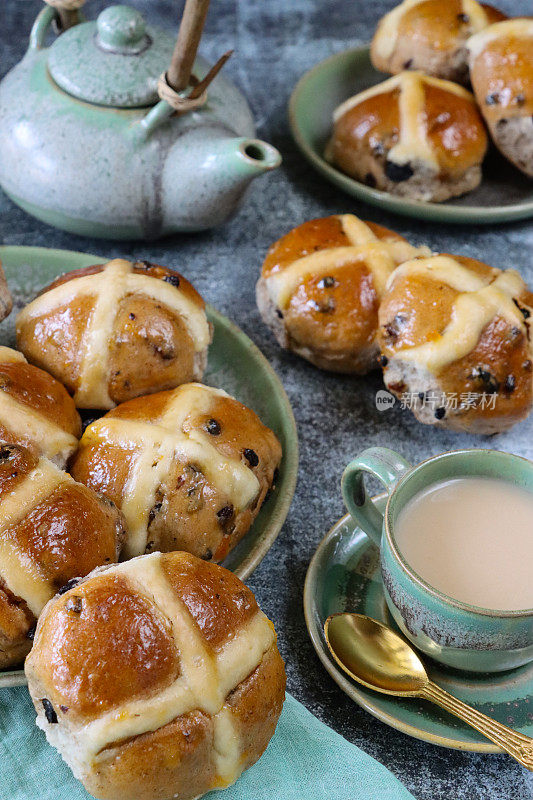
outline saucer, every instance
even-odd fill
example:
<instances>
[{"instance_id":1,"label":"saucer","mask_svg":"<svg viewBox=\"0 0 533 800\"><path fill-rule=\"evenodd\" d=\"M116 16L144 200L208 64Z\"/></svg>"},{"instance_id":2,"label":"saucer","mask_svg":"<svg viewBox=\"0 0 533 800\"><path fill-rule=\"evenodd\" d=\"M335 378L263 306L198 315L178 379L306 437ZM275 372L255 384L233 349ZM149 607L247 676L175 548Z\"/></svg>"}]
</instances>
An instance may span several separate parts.
<instances>
[{"instance_id":1,"label":"saucer","mask_svg":"<svg viewBox=\"0 0 533 800\"><path fill-rule=\"evenodd\" d=\"M463 196L441 203L415 201L372 188L343 173L327 162L324 157L325 146L331 134L333 110L342 102L353 95L384 80L387 76L374 70L370 60L370 47L366 45L338 53L324 60L303 75L293 91L289 105L289 119L293 136L299 149L315 170L332 183L358 199L392 212L417 219L456 224L487 224L528 218L533 216L533 183L492 147L483 164L483 180L477 188Z\"/></svg>"},{"instance_id":2,"label":"saucer","mask_svg":"<svg viewBox=\"0 0 533 800\"><path fill-rule=\"evenodd\" d=\"M324 666L343 691L357 703L383 722L413 737L449 748L486 753L502 752L499 748L457 719L432 704L414 698L405 700L377 693L354 682L338 667L328 651L323 632L324 620L332 613L346 611L362 613L395 627L386 605L381 582L379 564L379 551L360 528L354 526L351 516L347 515L337 522L321 542L308 568L304 592L304 609L307 627L314 647ZM461 673L423 659L431 679L455 696L482 712L521 733L533 737L533 663L507 672L492 674ZM376 498L379 508L385 508L386 495L380 495Z\"/></svg>"}]
</instances>

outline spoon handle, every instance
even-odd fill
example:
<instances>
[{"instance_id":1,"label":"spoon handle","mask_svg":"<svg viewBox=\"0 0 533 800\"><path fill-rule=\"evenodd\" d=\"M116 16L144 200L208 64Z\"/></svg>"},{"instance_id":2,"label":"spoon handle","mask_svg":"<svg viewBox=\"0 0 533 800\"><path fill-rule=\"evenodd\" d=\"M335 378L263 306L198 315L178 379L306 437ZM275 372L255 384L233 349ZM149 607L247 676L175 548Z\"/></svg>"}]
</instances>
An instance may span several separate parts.
<instances>
[{"instance_id":1,"label":"spoon handle","mask_svg":"<svg viewBox=\"0 0 533 800\"><path fill-rule=\"evenodd\" d=\"M456 698L437 685L432 682L428 683L421 691L420 696L438 705L450 713L458 717L482 734L501 748L528 770L533 771L533 739L517 732L492 719Z\"/></svg>"}]
</instances>

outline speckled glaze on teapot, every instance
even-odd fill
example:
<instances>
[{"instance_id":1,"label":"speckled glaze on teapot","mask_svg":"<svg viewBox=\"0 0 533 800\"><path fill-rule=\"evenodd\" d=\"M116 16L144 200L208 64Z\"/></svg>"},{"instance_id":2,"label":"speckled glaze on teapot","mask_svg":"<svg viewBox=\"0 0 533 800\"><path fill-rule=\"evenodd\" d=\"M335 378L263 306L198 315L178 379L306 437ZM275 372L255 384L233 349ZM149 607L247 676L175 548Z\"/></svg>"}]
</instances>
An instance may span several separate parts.
<instances>
[{"instance_id":1,"label":"speckled glaze on teapot","mask_svg":"<svg viewBox=\"0 0 533 800\"><path fill-rule=\"evenodd\" d=\"M236 209L251 179L278 166L281 160L278 150L256 138L252 115L244 95L221 74L209 86L206 105L179 116L157 93L157 79L168 67L175 40L165 32L145 25L142 15L126 6L110 6L93 22L83 22L64 32L48 48L44 45L57 12L47 6L36 19L25 58L0 83L0 185L15 203L44 222L71 232L97 237L119 239L153 238L171 233L207 229L223 223ZM197 57L193 73L200 78L208 71L206 62Z\"/></svg>"}]
</instances>

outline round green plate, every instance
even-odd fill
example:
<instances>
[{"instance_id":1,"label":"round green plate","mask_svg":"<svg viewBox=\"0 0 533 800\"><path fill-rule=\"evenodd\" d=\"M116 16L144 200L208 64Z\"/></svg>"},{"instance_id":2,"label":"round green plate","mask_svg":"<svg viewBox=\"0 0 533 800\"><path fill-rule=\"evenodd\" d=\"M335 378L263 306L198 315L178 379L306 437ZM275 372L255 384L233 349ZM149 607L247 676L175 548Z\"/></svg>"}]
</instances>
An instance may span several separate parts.
<instances>
[{"instance_id":1,"label":"round green plate","mask_svg":"<svg viewBox=\"0 0 533 800\"><path fill-rule=\"evenodd\" d=\"M402 215L431 221L468 224L482 224L523 219L533 216L533 182L515 168L493 149L486 158L483 167L483 181L477 189L460 198L444 203L417 202L397 197L385 192L373 189L349 177L326 162L323 156L327 141L331 133L333 111L341 102L369 87L384 80L387 76L375 71L371 64L368 45L339 53L321 62L302 77L293 91L289 105L289 114L292 133L299 148L315 169L331 182L355 197L368 203Z\"/></svg>"},{"instance_id":2,"label":"round green plate","mask_svg":"<svg viewBox=\"0 0 533 800\"><path fill-rule=\"evenodd\" d=\"M279 378L255 344L232 322L209 306L207 315L214 326L214 338L209 350L207 370L204 378L207 383L223 388L245 404L254 409L264 423L275 432L282 445L283 457L276 487L268 501L262 508L248 533L224 561L224 565L243 580L255 569L276 539L286 518L295 489L298 465L298 446L296 425L290 404ZM0 257L14 301L13 313L0 325L0 344L15 346L14 324L17 312L45 286L61 273L106 260L99 256L76 252L33 247L16 247L0 246ZM23 670L0 671L0 687L19 685L26 683Z\"/></svg>"},{"instance_id":3,"label":"round green plate","mask_svg":"<svg viewBox=\"0 0 533 800\"><path fill-rule=\"evenodd\" d=\"M346 676L329 654L323 632L324 620L332 613L347 611L362 613L393 626L384 598L380 576L378 550L361 530L355 526L350 516L346 514L329 532L321 542L309 566L304 589L304 609L307 627L315 649L324 666L343 691L353 700L383 722L413 737L449 748L486 753L502 752L475 731L434 705L415 699L404 700L380 694L357 684ZM500 674L482 675L462 673L425 661L431 678L452 694L490 716L526 735L533 736L533 664ZM384 509L387 495L380 495L376 501Z\"/></svg>"}]
</instances>

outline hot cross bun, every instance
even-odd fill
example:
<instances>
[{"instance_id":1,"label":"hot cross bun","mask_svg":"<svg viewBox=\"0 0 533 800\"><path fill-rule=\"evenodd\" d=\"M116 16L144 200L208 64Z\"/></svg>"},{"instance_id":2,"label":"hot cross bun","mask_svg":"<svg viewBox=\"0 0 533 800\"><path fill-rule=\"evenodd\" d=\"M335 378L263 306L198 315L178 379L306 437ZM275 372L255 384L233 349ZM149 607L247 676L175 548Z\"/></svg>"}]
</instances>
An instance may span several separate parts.
<instances>
[{"instance_id":1,"label":"hot cross bun","mask_svg":"<svg viewBox=\"0 0 533 800\"><path fill-rule=\"evenodd\" d=\"M389 275L398 264L419 254L429 255L428 248L415 248L395 232L370 222L364 222L353 215L347 214L311 220L294 229L272 245L268 252L256 290L257 303L264 321L272 330L281 346L298 354L320 368L338 372L363 374L376 367L379 350L376 339L378 321L377 314L379 301Z\"/></svg>"},{"instance_id":2,"label":"hot cross bun","mask_svg":"<svg viewBox=\"0 0 533 800\"><path fill-rule=\"evenodd\" d=\"M32 650L25 664L28 685L37 713L37 723L90 793L101 800L192 800L213 789L227 787L261 756L274 732L284 699L285 673L272 624L260 610L251 591L229 571L184 553L154 553L108 568L96 569L89 577L48 604L39 621Z\"/></svg>"},{"instance_id":3,"label":"hot cross bun","mask_svg":"<svg viewBox=\"0 0 533 800\"><path fill-rule=\"evenodd\" d=\"M466 44L470 36L496 22L506 19L505 15L492 6L471 0L405 0L383 17L378 26L371 45L371 60L376 69L385 72L395 74L407 69L421 70L429 75L468 84L468 56Z\"/></svg>"},{"instance_id":4,"label":"hot cross bun","mask_svg":"<svg viewBox=\"0 0 533 800\"><path fill-rule=\"evenodd\" d=\"M415 200L440 202L465 193L477 187L481 180L481 165L487 149L487 137L484 125L473 95L458 84L426 76L420 72L405 71L348 99L334 111L334 130L326 150L326 158L348 175L374 188Z\"/></svg>"},{"instance_id":5,"label":"hot cross bun","mask_svg":"<svg viewBox=\"0 0 533 800\"><path fill-rule=\"evenodd\" d=\"M29 361L51 373L67 387L79 408L106 409L134 397L174 387L203 375L211 333L203 300L188 281L173 270L146 262L133 262L117 259L107 263L73 271L60 277L19 313L17 321L17 344Z\"/></svg>"},{"instance_id":6,"label":"hot cross bun","mask_svg":"<svg viewBox=\"0 0 533 800\"><path fill-rule=\"evenodd\" d=\"M48 460L21 446L0 444L0 669L20 662L29 650L36 619L49 599L74 577L86 574L98 565L117 561L124 534L122 516L112 504L85 486L75 482L68 473L62 471Z\"/></svg>"},{"instance_id":7,"label":"hot cross bun","mask_svg":"<svg viewBox=\"0 0 533 800\"><path fill-rule=\"evenodd\" d=\"M484 434L499 433L528 416L533 400L533 350L531 340L530 321L533 310L533 296L519 274L513 270L502 271L470 258L459 256L439 255L404 263L391 275L379 312L379 334L385 383L390 391L402 398L420 421L446 428Z\"/></svg>"},{"instance_id":8,"label":"hot cross bun","mask_svg":"<svg viewBox=\"0 0 533 800\"><path fill-rule=\"evenodd\" d=\"M0 345L0 442L21 444L50 459L58 466L64 468L69 457L76 449L81 432L81 421L73 401L63 385L46 372L28 363L22 353Z\"/></svg>"},{"instance_id":9,"label":"hot cross bun","mask_svg":"<svg viewBox=\"0 0 533 800\"><path fill-rule=\"evenodd\" d=\"M533 19L514 19L493 25L469 40L471 80L477 100L494 141L504 155L528 176L533 177Z\"/></svg>"},{"instance_id":10,"label":"hot cross bun","mask_svg":"<svg viewBox=\"0 0 533 800\"><path fill-rule=\"evenodd\" d=\"M72 474L76 479L111 498L122 510L126 519L128 534L124 549L125 557L131 557L156 550L166 551L185 550L208 560L221 561L249 529L274 481L281 456L281 447L274 433L262 423L254 412L222 391L199 384L186 384L174 390L155 394L124 403L87 427L71 467Z\"/></svg>"}]
</instances>

